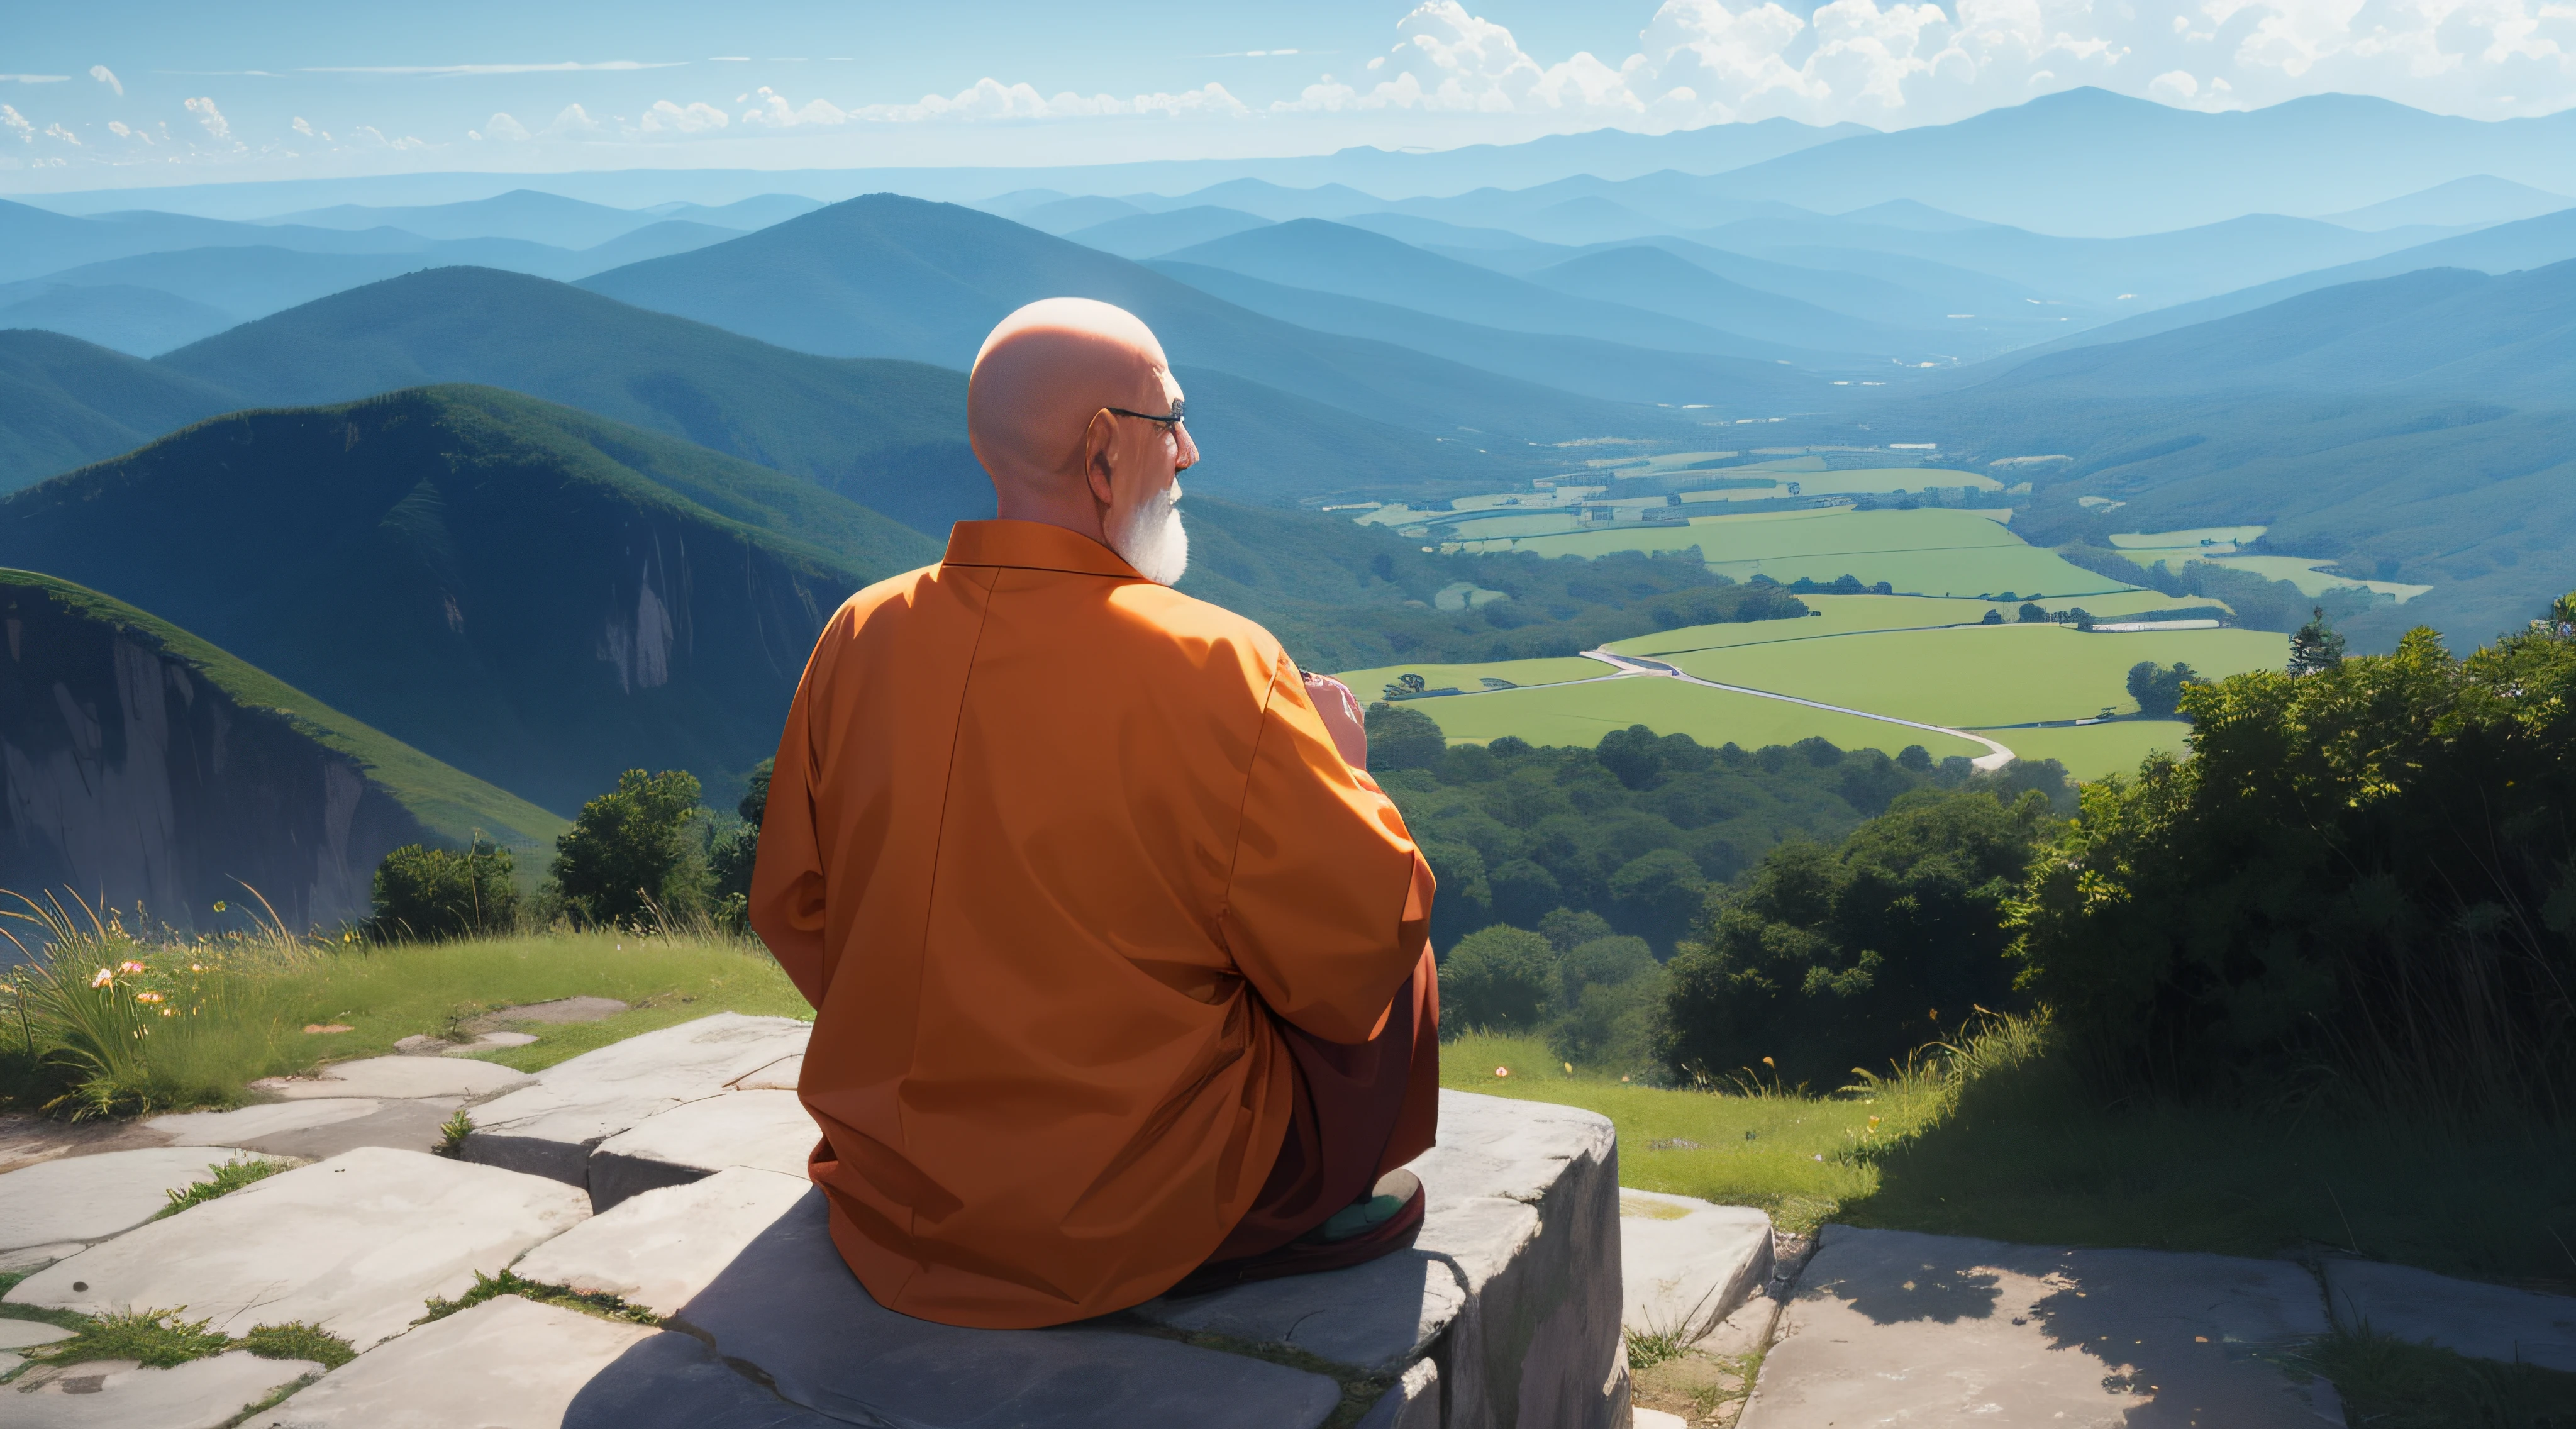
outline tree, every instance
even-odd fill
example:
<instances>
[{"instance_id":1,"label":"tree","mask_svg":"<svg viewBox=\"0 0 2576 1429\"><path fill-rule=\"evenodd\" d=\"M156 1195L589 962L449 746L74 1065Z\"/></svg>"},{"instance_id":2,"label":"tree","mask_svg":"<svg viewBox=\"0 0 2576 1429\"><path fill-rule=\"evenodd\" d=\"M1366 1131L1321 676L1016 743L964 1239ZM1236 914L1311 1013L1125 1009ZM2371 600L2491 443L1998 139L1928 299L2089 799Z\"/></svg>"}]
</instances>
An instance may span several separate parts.
<instances>
[{"instance_id":1,"label":"tree","mask_svg":"<svg viewBox=\"0 0 2576 1429\"><path fill-rule=\"evenodd\" d=\"M551 880L566 912L585 925L648 926L657 912L674 919L694 918L708 912L708 875L701 838L697 837L699 780L682 770L653 774L631 769L621 776L617 789L586 802L570 830L558 838Z\"/></svg>"},{"instance_id":2,"label":"tree","mask_svg":"<svg viewBox=\"0 0 2576 1429\"><path fill-rule=\"evenodd\" d=\"M1650 787L1664 770L1664 758L1660 740L1646 725L1639 724L1603 735L1595 753L1602 764L1630 790Z\"/></svg>"},{"instance_id":3,"label":"tree","mask_svg":"<svg viewBox=\"0 0 2576 1429\"><path fill-rule=\"evenodd\" d=\"M391 851L380 863L372 879L373 917L367 922L367 936L380 941L431 941L504 932L516 928L520 905L511 850L489 843L478 832L465 850L441 849L412 843Z\"/></svg>"},{"instance_id":4,"label":"tree","mask_svg":"<svg viewBox=\"0 0 2576 1429\"><path fill-rule=\"evenodd\" d=\"M1999 609L1989 608L1981 619L1980 624L1992 625L2004 623L2003 617Z\"/></svg>"},{"instance_id":5,"label":"tree","mask_svg":"<svg viewBox=\"0 0 2576 1429\"><path fill-rule=\"evenodd\" d=\"M2176 713L2185 686L2203 681L2186 663L2177 662L2170 667L2161 667L2150 661L2137 663L2129 670L2126 683L2128 692L2138 704L2142 715L2151 718L2166 718Z\"/></svg>"},{"instance_id":6,"label":"tree","mask_svg":"<svg viewBox=\"0 0 2576 1429\"><path fill-rule=\"evenodd\" d=\"M1443 1031L1471 1030L1518 1031L1537 1028L1544 1016L1556 971L1556 953L1543 936L1519 928L1496 924L1460 940L1440 966L1439 977Z\"/></svg>"},{"instance_id":7,"label":"tree","mask_svg":"<svg viewBox=\"0 0 2576 1429\"><path fill-rule=\"evenodd\" d=\"M1648 852L1620 867L1610 878L1611 920L1622 931L1643 939L1668 955L1701 914L1708 885L1694 862L1678 850L1666 848Z\"/></svg>"},{"instance_id":8,"label":"tree","mask_svg":"<svg viewBox=\"0 0 2576 1429\"><path fill-rule=\"evenodd\" d=\"M763 759L751 772L746 782L746 792L736 807L742 824L712 840L708 852L712 890L721 917L738 927L746 922L751 881L756 863L762 822L775 759Z\"/></svg>"},{"instance_id":9,"label":"tree","mask_svg":"<svg viewBox=\"0 0 2576 1429\"><path fill-rule=\"evenodd\" d=\"M2295 676L2311 675L2339 667L2345 658L2346 638L2333 628L2322 605L2312 607L2312 617L2292 635L2286 672Z\"/></svg>"},{"instance_id":10,"label":"tree","mask_svg":"<svg viewBox=\"0 0 2576 1429\"><path fill-rule=\"evenodd\" d=\"M2052 821L2047 797L2033 789L2007 804L1982 789L1954 792L1919 791L1900 798L1889 813L1863 824L1838 848L1799 840L1774 849L1744 885L1713 904L1701 938L1671 960L1664 1057L1676 1074L1725 1074L1772 1057L1783 1080L1832 1087L1854 1067L1884 1065L1937 1037L1973 1005L2000 1006L2011 990L2003 911Z\"/></svg>"},{"instance_id":11,"label":"tree","mask_svg":"<svg viewBox=\"0 0 2576 1429\"><path fill-rule=\"evenodd\" d=\"M2023 623L2043 623L2051 621L2052 617L2045 608L2033 602L2025 602L2019 607L2018 618Z\"/></svg>"},{"instance_id":12,"label":"tree","mask_svg":"<svg viewBox=\"0 0 2576 1429\"><path fill-rule=\"evenodd\" d=\"M1420 711L1381 701L1370 704L1363 720L1368 742L1368 767L1373 773L1401 769L1437 769L1447 748L1446 738L1435 721Z\"/></svg>"}]
</instances>

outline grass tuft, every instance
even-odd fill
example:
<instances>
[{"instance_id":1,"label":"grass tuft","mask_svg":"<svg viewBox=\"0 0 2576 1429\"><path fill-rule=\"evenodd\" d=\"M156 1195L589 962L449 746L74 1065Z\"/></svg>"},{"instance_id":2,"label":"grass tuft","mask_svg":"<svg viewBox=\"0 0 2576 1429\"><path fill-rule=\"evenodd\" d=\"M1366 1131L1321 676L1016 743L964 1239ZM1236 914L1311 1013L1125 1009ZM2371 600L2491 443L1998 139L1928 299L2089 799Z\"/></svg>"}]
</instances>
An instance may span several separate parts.
<instances>
[{"instance_id":1,"label":"grass tuft","mask_svg":"<svg viewBox=\"0 0 2576 1429\"><path fill-rule=\"evenodd\" d=\"M210 1179L164 1192L170 1202L151 1219L159 1220L241 1189L289 1168L286 1162L263 1159L236 1159L223 1163L209 1165Z\"/></svg>"},{"instance_id":2,"label":"grass tuft","mask_svg":"<svg viewBox=\"0 0 2576 1429\"><path fill-rule=\"evenodd\" d=\"M2366 1325L2316 1340L2295 1355L2298 1365L2330 1381L2342 1398L2349 1422L2375 1429L2576 1429L2576 1375L2476 1358L2374 1332Z\"/></svg>"},{"instance_id":3,"label":"grass tuft","mask_svg":"<svg viewBox=\"0 0 2576 1429\"><path fill-rule=\"evenodd\" d=\"M279 1325L258 1325L239 1339L237 1347L259 1357L278 1360L304 1360L320 1363L327 1372L355 1359L358 1353L348 1340L317 1325L297 1321Z\"/></svg>"},{"instance_id":4,"label":"grass tuft","mask_svg":"<svg viewBox=\"0 0 2576 1429\"><path fill-rule=\"evenodd\" d=\"M440 1319L504 1295L515 1295L528 1300L559 1306L610 1320L656 1326L662 1323L661 1317L647 1309L630 1305L617 1296L598 1292L582 1292L560 1285L526 1280L506 1268L496 1276L474 1271L476 1285L455 1299L434 1297L425 1302L427 1312L412 1323L419 1326Z\"/></svg>"},{"instance_id":5,"label":"grass tuft","mask_svg":"<svg viewBox=\"0 0 2576 1429\"><path fill-rule=\"evenodd\" d=\"M460 1107L451 1117L440 1125L441 1140L434 1150L435 1154L453 1159L461 1158L467 1140L475 1129L475 1123L468 1112Z\"/></svg>"},{"instance_id":6,"label":"grass tuft","mask_svg":"<svg viewBox=\"0 0 2576 1429\"><path fill-rule=\"evenodd\" d=\"M185 1307L174 1310L132 1310L85 1318L72 1337L19 1350L29 1364L60 1365L103 1360L134 1360L147 1367L165 1368L218 1354L232 1347L231 1337L208 1329L211 1320L188 1322L177 1318Z\"/></svg>"}]
</instances>

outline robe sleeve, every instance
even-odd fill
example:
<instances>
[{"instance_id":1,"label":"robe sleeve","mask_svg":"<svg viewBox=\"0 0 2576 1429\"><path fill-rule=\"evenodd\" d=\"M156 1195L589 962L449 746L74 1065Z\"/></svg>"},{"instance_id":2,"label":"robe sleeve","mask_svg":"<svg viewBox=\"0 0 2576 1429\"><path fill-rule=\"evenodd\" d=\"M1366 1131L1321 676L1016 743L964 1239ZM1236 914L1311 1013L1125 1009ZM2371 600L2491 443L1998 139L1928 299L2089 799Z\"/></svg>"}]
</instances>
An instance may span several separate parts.
<instances>
[{"instance_id":1,"label":"robe sleeve","mask_svg":"<svg viewBox=\"0 0 2576 1429\"><path fill-rule=\"evenodd\" d=\"M1307 698L1293 664L1283 657L1273 675L1246 789L1236 853L1220 925L1237 966L1275 1014L1327 1041L1356 1043L1369 1040L1384 1023L1393 995L1421 958L1434 891L1433 879L1395 806L1366 774L1346 764Z\"/></svg>"},{"instance_id":2,"label":"robe sleeve","mask_svg":"<svg viewBox=\"0 0 2576 1429\"><path fill-rule=\"evenodd\" d=\"M813 792L818 773L813 725L818 669L824 659L819 647L796 691L778 748L762 822L749 898L749 922L804 997L819 1010L825 990L825 879L821 865Z\"/></svg>"}]
</instances>

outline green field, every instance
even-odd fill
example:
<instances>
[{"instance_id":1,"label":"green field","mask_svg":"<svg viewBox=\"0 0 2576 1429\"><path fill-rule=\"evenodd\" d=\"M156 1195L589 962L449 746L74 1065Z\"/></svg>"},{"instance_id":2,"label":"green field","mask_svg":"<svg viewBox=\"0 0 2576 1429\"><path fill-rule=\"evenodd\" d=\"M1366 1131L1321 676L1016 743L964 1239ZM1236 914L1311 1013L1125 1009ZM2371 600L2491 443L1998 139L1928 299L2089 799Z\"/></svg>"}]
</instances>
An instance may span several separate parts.
<instances>
[{"instance_id":1,"label":"green field","mask_svg":"<svg viewBox=\"0 0 2576 1429\"><path fill-rule=\"evenodd\" d=\"M1656 677L1632 678L1420 700L1406 705L1433 718L1452 742L1484 743L1511 734L1537 745L1592 747L1611 731L1641 723L1662 734L1683 733L1710 747L1732 742L1749 749L1821 736L1843 748L1877 748L1893 755L1908 745L1921 744L1937 759L1955 754L1977 757L1987 752L1982 746L1952 736Z\"/></svg>"},{"instance_id":2,"label":"green field","mask_svg":"<svg viewBox=\"0 0 2576 1429\"><path fill-rule=\"evenodd\" d=\"M1652 656L1675 652L1781 641L1810 640L1867 631L1896 630L1979 624L1988 610L1999 608L2007 621L2016 620L2018 601L2007 607L1990 600L1911 596L1806 596L1800 598L1818 613L1804 620L1733 623L1686 627L1611 643L1608 648L1621 653ZM2054 612L2079 605L2096 616L2111 617L2173 607L2176 599L2149 589L2089 597L2052 597L2035 602ZM1499 668L1472 667L1475 673L1507 674ZM2193 604L2224 604L2194 600Z\"/></svg>"},{"instance_id":3,"label":"green field","mask_svg":"<svg viewBox=\"0 0 2576 1429\"><path fill-rule=\"evenodd\" d=\"M2085 726L1994 730L1987 732L2014 750L2017 757L2030 760L2056 759L2067 769L2069 779L2092 780L2115 774L2131 776L2151 750L2162 750L2178 758L2188 755L2189 722L2181 720L2121 720Z\"/></svg>"},{"instance_id":4,"label":"green field","mask_svg":"<svg viewBox=\"0 0 2576 1429\"><path fill-rule=\"evenodd\" d=\"M2191 552L2206 549L2202 543L2227 548L2219 554L2232 553L2235 546L2260 538L2268 528L2260 525L2247 525L2170 531L2114 534L2109 537L2111 546L2124 551L2148 551L2160 556L2175 551Z\"/></svg>"},{"instance_id":5,"label":"green field","mask_svg":"<svg viewBox=\"0 0 2576 1429\"><path fill-rule=\"evenodd\" d=\"M2124 686L2127 671L2138 662L2184 662L2211 677L2259 668L2279 668L2286 660L2287 638L2276 633L2224 628L2092 635L2063 625L2006 624L1936 630L1854 634L1826 640L1739 646L1673 655L1671 663L1700 678L1957 728L1982 727L2090 717L2105 707L2135 712Z\"/></svg>"},{"instance_id":6,"label":"green field","mask_svg":"<svg viewBox=\"0 0 2576 1429\"><path fill-rule=\"evenodd\" d=\"M1941 509L1863 511L1848 508L1690 518L1688 526L1533 537L1510 542L1510 548L1544 554L1594 556L1620 550L1678 550L1696 546L1711 569L1741 580L1762 574L1786 583L1804 576L1827 582L1847 573L1866 583L1886 581L1901 593L1964 596L2005 592L2084 596L2134 589L2071 565L2051 552L2024 544L1994 513Z\"/></svg>"},{"instance_id":7,"label":"green field","mask_svg":"<svg viewBox=\"0 0 2576 1429\"><path fill-rule=\"evenodd\" d=\"M1418 664L1394 665L1336 674L1363 702L1379 698L1383 686L1408 672L1422 677L1429 689L1452 687L1471 692L1481 690L1481 677L1499 678L1519 686L1547 685L1600 677L1613 673L1606 663L1578 657L1553 658L1464 664ZM1731 625L1713 628L1733 629L1742 627Z\"/></svg>"},{"instance_id":8,"label":"green field","mask_svg":"<svg viewBox=\"0 0 2576 1429\"><path fill-rule=\"evenodd\" d=\"M2331 571L2332 562L2299 557L2231 555L2210 558L2212 564L2249 571L2270 580L2291 582L2305 595L2315 596L2337 587L2358 587L2393 597L2401 603L2432 590L2433 586L2361 579Z\"/></svg>"},{"instance_id":9,"label":"green field","mask_svg":"<svg viewBox=\"0 0 2576 1429\"><path fill-rule=\"evenodd\" d=\"M1922 491L1930 487L2000 489L2003 484L1990 477L1970 472L1933 468L1882 468L1835 471L1767 471L1756 469L1731 469L1711 474L1731 476L1777 475L1778 483L1797 482L1800 496L1879 494ZM1773 499L1786 494L1784 486L1732 488L1680 493L1681 502L1698 503Z\"/></svg>"}]
</instances>

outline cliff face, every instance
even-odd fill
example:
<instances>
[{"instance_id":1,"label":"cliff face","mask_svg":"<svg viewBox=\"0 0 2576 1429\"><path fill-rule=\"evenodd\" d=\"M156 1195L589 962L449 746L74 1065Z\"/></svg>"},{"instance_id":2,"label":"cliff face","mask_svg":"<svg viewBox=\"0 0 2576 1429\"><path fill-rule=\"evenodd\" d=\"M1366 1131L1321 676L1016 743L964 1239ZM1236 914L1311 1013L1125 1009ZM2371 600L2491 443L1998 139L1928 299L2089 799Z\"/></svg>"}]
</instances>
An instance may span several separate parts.
<instances>
[{"instance_id":1,"label":"cliff face","mask_svg":"<svg viewBox=\"0 0 2576 1429\"><path fill-rule=\"evenodd\" d=\"M366 915L373 868L393 847L434 837L405 806L368 777L356 760L313 739L278 711L243 705L202 670L141 633L27 585L0 589L0 830L0 888L31 894L67 888L96 903L130 909L140 902L149 918L182 927L239 922L212 912L214 902L249 903L244 883L266 898L291 929Z\"/></svg>"}]
</instances>

